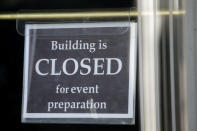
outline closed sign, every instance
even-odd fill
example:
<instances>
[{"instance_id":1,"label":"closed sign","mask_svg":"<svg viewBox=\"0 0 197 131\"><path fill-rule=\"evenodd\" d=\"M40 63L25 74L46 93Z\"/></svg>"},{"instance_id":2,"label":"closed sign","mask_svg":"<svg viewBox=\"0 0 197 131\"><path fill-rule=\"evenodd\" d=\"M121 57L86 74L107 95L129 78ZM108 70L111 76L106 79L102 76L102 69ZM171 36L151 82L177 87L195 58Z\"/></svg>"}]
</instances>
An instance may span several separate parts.
<instances>
[{"instance_id":1,"label":"closed sign","mask_svg":"<svg viewBox=\"0 0 197 131\"><path fill-rule=\"evenodd\" d=\"M134 120L136 74L136 44L136 24L127 22L103 22L101 23L77 23L55 24L26 24L25 33L24 85L23 90L23 111L22 118L23 122L47 122L60 123L106 123L117 124L125 121L128 125L133 118Z\"/></svg>"}]
</instances>

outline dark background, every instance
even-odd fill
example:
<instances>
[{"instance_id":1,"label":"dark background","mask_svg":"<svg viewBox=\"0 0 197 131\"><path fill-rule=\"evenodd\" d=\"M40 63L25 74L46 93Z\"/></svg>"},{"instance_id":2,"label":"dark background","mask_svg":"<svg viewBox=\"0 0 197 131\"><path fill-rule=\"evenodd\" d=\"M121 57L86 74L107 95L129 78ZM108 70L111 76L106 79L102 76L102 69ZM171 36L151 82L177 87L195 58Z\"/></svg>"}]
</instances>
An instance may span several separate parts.
<instances>
[{"instance_id":1,"label":"dark background","mask_svg":"<svg viewBox=\"0 0 197 131\"><path fill-rule=\"evenodd\" d=\"M52 124L21 124L21 114L22 88L23 66L24 37L17 34L16 29L16 20L8 21L4 20L0 20L0 80L0 130L16 129L23 130L33 131L49 130L47 131L53 130L57 131L62 130L105 130L103 129L109 130L113 130L115 129L135 131L139 130L138 119L138 108L137 111L137 118L135 126L101 125L84 125ZM132 7L136 7L136 2L133 0L0 0L0 12L13 12L17 11L21 9L39 9L37 10L44 9L66 9L101 8L113 8Z\"/></svg>"}]
</instances>

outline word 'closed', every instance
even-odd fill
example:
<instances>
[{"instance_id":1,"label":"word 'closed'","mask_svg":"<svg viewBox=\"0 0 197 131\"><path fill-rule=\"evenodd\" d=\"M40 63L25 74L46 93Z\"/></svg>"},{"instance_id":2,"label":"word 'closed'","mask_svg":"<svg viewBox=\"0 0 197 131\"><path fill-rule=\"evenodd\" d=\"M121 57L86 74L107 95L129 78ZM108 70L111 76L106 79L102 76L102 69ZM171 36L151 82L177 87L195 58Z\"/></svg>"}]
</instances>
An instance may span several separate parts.
<instances>
[{"instance_id":1,"label":"word 'closed'","mask_svg":"<svg viewBox=\"0 0 197 131\"><path fill-rule=\"evenodd\" d=\"M61 74L70 75L74 75L78 73L81 75L87 75L91 74L96 75L116 75L121 72L122 68L122 61L118 58L92 58L94 59L87 58L83 58L79 63L76 59L72 58L68 58L63 61L61 66L57 66L56 63L57 63L57 59L40 59L36 62L35 66L35 70L37 74L42 76L51 75L63 75ZM48 70L46 72L46 69L50 69ZM68 68L68 67L72 67L73 68Z\"/></svg>"}]
</instances>

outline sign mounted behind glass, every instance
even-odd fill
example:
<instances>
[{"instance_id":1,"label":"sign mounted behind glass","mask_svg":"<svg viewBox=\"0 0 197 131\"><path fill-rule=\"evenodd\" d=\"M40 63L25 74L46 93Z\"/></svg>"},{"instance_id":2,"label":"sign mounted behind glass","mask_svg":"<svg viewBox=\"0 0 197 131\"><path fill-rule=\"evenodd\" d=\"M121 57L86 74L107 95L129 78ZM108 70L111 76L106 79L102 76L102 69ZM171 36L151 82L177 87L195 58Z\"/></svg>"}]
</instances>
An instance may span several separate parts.
<instances>
[{"instance_id":1,"label":"sign mounted behind glass","mask_svg":"<svg viewBox=\"0 0 197 131\"><path fill-rule=\"evenodd\" d=\"M136 28L136 23L124 22L102 22L98 23L75 23L53 24L26 24L25 29L25 42L24 75L23 100L22 115L22 122L51 123L83 123L118 124L133 124L135 119L135 99L136 77L136 58L137 46L136 42L137 38Z\"/></svg>"}]
</instances>

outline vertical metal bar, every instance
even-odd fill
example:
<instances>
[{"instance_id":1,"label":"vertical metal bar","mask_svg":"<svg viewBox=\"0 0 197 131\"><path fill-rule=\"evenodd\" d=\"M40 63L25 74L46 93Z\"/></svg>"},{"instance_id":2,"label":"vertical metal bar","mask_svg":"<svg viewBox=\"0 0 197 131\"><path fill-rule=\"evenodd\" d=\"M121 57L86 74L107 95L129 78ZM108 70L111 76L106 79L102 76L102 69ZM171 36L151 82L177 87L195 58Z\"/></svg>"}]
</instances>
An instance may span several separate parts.
<instances>
[{"instance_id":1,"label":"vertical metal bar","mask_svg":"<svg viewBox=\"0 0 197 131\"><path fill-rule=\"evenodd\" d=\"M155 31L157 31L156 20L157 13L156 10L155 0L139 0L138 3L138 14L139 14L138 18L139 26L141 30L139 33L139 42L141 50L141 61L142 67L140 68L141 74L141 80L142 84L140 88L141 92L140 101L141 108L140 106L141 118L141 128L143 123L143 131L159 131L161 130L160 125L160 115L159 117L160 111L160 103L159 96L160 98L159 91L159 65L158 61L159 47L157 44L158 39ZM149 12L149 15L142 15L142 12Z\"/></svg>"},{"instance_id":2,"label":"vertical metal bar","mask_svg":"<svg viewBox=\"0 0 197 131\"><path fill-rule=\"evenodd\" d=\"M144 95L143 88L143 65L142 67L143 63L143 57L142 53L143 55L142 42L142 35L139 34L142 34L142 8L141 0L138 0L138 15L139 13L138 18L138 42L139 46L138 44L139 54L138 52L139 60L139 82L138 80L139 84L138 83L139 87L139 96L138 94L139 100L139 104L140 108L139 106L140 112L140 131L145 131L144 122L144 97L143 93Z\"/></svg>"},{"instance_id":3,"label":"vertical metal bar","mask_svg":"<svg viewBox=\"0 0 197 131\"><path fill-rule=\"evenodd\" d=\"M161 98L160 92L161 88L160 81L160 59L161 61L160 56L160 41L161 27L162 23L161 22L161 16L156 14L159 12L158 6L159 2L159 0L154 0L154 24L155 22L154 27L154 46L155 44L154 50L155 54L154 52L155 62L155 91L156 101L155 99L156 105L156 129L157 131L161 131L161 120L160 116L161 106L161 101L160 96Z\"/></svg>"},{"instance_id":4,"label":"vertical metal bar","mask_svg":"<svg viewBox=\"0 0 197 131\"><path fill-rule=\"evenodd\" d=\"M171 89L171 110L172 126L172 131L176 131L176 118L175 113L176 115L175 108L175 85L174 80L175 82L174 75L174 44L173 40L174 42L173 38L174 40L173 33L173 13L172 15L173 7L173 0L169 0L169 9L170 13L169 18L169 24L170 40L170 77L171 83L170 81L171 87L170 85Z\"/></svg>"}]
</instances>

